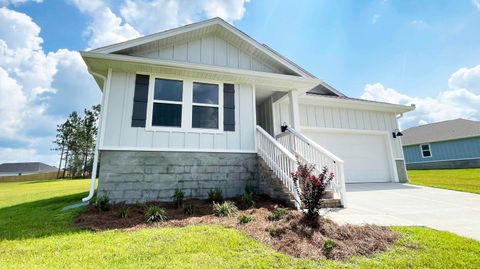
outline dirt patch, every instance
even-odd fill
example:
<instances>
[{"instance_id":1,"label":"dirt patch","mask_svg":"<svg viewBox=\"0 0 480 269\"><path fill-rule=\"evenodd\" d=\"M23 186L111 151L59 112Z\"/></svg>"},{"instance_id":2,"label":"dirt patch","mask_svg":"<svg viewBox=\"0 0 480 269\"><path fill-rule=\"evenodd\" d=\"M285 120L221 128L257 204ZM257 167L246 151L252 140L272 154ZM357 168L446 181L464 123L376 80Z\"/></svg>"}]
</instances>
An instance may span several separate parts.
<instances>
[{"instance_id":1,"label":"dirt patch","mask_svg":"<svg viewBox=\"0 0 480 269\"><path fill-rule=\"evenodd\" d=\"M82 228L94 230L117 229L136 229L146 227L181 227L189 225L206 224L216 224L239 229L255 239L279 251L296 257L309 258L317 258L324 257L335 260L343 260L352 256L364 256L369 257L379 252L387 250L392 244L398 240L399 236L387 227L372 225L339 225L328 219L322 218L314 222L306 220L301 212L289 209L287 215L277 221L266 220L275 208L284 206L266 197L261 197L257 199L255 208L241 210L237 216L221 218L213 215L211 202L201 200L190 200L186 202L194 204L194 214L190 216L185 215L182 208L176 208L173 203L150 203L160 206L166 210L169 220L162 223L144 224L145 205L132 205L114 204L109 212L100 212L92 205L88 206L84 213L75 220L76 225ZM238 215L246 215L254 217L253 221L242 225L238 219ZM120 218L121 208L129 207L128 218ZM234 200L236 204L240 204L238 200Z\"/></svg>"}]
</instances>

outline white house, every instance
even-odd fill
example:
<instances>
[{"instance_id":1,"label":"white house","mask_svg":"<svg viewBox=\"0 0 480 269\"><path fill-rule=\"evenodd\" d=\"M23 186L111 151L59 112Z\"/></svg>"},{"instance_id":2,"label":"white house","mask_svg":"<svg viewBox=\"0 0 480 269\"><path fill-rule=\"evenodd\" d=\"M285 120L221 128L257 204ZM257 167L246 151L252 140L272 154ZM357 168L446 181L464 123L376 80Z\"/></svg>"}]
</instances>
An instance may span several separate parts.
<instances>
[{"instance_id":1,"label":"white house","mask_svg":"<svg viewBox=\"0 0 480 269\"><path fill-rule=\"evenodd\" d=\"M276 196L279 190L272 185L281 184L285 192L293 192L293 184L289 176L296 166L296 158L313 163L319 168L326 166L337 175L332 187L336 197L344 200L344 183L371 182L406 182L407 178L401 142L391 134L398 131L397 117L415 108L350 98L339 92L267 46L259 43L244 33L219 18L193 24L81 53L83 58L103 93L97 160L101 161L98 194L106 194L114 201L170 200L174 190L181 187L189 197L204 198L212 187L220 187L227 197L241 194L246 183L251 182L261 192ZM281 127L288 124L288 130L282 134ZM93 194L93 182L88 200Z\"/></svg>"}]
</instances>

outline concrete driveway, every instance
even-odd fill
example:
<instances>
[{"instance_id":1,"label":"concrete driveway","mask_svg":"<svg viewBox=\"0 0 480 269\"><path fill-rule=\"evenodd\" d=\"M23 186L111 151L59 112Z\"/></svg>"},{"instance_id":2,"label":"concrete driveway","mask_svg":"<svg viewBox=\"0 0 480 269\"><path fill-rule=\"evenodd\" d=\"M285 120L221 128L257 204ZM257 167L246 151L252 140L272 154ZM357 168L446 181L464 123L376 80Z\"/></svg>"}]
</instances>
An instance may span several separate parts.
<instances>
[{"instance_id":1,"label":"concrete driveway","mask_svg":"<svg viewBox=\"0 0 480 269\"><path fill-rule=\"evenodd\" d=\"M480 195L434 188L395 183L365 183L363 184L347 184L347 208L333 211L326 213L328 217L340 223L362 224L367 223L383 225L402 225L425 226L435 229L449 231L464 236L480 240Z\"/></svg>"}]
</instances>

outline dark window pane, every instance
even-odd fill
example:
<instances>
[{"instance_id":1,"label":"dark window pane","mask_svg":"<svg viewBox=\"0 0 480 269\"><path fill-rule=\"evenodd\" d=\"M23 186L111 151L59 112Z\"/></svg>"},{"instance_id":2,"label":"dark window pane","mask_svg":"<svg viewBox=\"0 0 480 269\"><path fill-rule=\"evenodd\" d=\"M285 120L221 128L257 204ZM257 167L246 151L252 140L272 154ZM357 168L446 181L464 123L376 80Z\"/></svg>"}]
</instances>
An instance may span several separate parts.
<instances>
[{"instance_id":1,"label":"dark window pane","mask_svg":"<svg viewBox=\"0 0 480 269\"><path fill-rule=\"evenodd\" d=\"M427 145L422 145L421 148L422 146L422 150L429 150L429 146Z\"/></svg>"},{"instance_id":2,"label":"dark window pane","mask_svg":"<svg viewBox=\"0 0 480 269\"><path fill-rule=\"evenodd\" d=\"M193 106L192 117L192 127L195 128L203 128L218 129L218 108L214 107L197 106Z\"/></svg>"},{"instance_id":3,"label":"dark window pane","mask_svg":"<svg viewBox=\"0 0 480 269\"><path fill-rule=\"evenodd\" d=\"M182 101L183 86L183 82L182 81L174 80L160 79L156 78L155 81L154 98L155 100L178 101Z\"/></svg>"},{"instance_id":4,"label":"dark window pane","mask_svg":"<svg viewBox=\"0 0 480 269\"><path fill-rule=\"evenodd\" d=\"M430 157L431 156L431 152L429 151L423 151L423 156L426 157Z\"/></svg>"},{"instance_id":5,"label":"dark window pane","mask_svg":"<svg viewBox=\"0 0 480 269\"><path fill-rule=\"evenodd\" d=\"M153 108L152 126L160 126L177 127L181 127L182 105L176 104L168 104L154 103Z\"/></svg>"},{"instance_id":6,"label":"dark window pane","mask_svg":"<svg viewBox=\"0 0 480 269\"><path fill-rule=\"evenodd\" d=\"M219 102L219 92L218 85L216 84L210 84L193 82L193 102L196 103L214 104L218 104Z\"/></svg>"}]
</instances>

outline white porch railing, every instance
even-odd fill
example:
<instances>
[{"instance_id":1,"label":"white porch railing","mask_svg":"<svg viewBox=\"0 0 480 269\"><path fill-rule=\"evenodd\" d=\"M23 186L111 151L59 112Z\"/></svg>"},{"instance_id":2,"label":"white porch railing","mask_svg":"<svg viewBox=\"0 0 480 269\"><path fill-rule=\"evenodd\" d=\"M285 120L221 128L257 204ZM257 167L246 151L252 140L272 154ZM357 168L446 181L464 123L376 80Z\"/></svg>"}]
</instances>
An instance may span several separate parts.
<instances>
[{"instance_id":1,"label":"white porch railing","mask_svg":"<svg viewBox=\"0 0 480 269\"><path fill-rule=\"evenodd\" d=\"M329 187L329 188L334 194L334 198L340 198L342 206L346 206L345 184L344 173L344 162L339 158L307 137L290 127L289 126L287 131L277 136L277 141L299 158L301 162L314 164L317 173L320 172L323 167L327 167L329 172L333 172L335 176Z\"/></svg>"},{"instance_id":2,"label":"white porch railing","mask_svg":"<svg viewBox=\"0 0 480 269\"><path fill-rule=\"evenodd\" d=\"M296 187L291 176L292 172L296 171L297 165L296 157L262 128L260 126L256 126L256 131L257 151L260 156L272 170L294 197L295 201L295 205L297 209L300 209L300 199L297 192Z\"/></svg>"}]
</instances>

